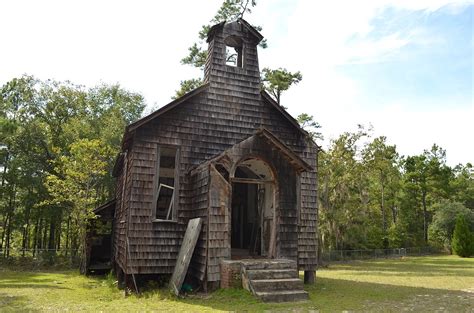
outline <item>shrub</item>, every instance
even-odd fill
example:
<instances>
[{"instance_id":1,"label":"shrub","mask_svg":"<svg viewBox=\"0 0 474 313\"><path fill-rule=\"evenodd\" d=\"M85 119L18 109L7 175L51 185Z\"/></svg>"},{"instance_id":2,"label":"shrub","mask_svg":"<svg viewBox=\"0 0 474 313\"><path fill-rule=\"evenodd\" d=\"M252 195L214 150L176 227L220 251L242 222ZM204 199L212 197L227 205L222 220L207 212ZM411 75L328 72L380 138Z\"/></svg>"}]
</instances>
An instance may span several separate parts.
<instances>
[{"instance_id":1,"label":"shrub","mask_svg":"<svg viewBox=\"0 0 474 313\"><path fill-rule=\"evenodd\" d=\"M464 215L458 215L453 235L452 242L452 246L453 252L462 257L468 257L474 254L474 234L470 230L468 223Z\"/></svg>"}]
</instances>

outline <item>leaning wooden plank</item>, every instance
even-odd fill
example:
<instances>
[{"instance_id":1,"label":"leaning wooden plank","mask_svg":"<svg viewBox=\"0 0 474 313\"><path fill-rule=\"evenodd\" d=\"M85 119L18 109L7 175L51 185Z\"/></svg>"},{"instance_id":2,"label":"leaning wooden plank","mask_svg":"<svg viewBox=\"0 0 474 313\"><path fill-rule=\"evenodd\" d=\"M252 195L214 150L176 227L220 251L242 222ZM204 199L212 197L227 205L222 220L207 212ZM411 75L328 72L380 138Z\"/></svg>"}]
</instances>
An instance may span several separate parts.
<instances>
[{"instance_id":1,"label":"leaning wooden plank","mask_svg":"<svg viewBox=\"0 0 474 313\"><path fill-rule=\"evenodd\" d=\"M176 264L175 268L170 281L170 289L177 295L179 295L183 282L187 273L188 267L194 251L195 246L199 237L200 232L202 223L201 218L196 218L189 221L181 247Z\"/></svg>"}]
</instances>

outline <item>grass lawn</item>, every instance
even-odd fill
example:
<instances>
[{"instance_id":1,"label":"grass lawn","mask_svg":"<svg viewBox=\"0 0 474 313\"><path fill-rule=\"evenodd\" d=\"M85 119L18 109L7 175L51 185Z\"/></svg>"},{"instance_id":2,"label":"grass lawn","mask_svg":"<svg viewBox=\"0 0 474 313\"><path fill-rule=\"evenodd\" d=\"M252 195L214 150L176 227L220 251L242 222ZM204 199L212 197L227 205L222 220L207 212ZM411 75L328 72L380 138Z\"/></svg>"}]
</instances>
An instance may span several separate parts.
<instances>
[{"instance_id":1,"label":"grass lawn","mask_svg":"<svg viewBox=\"0 0 474 313\"><path fill-rule=\"evenodd\" d=\"M262 303L243 289L222 290L206 295L193 295L183 299L178 299L172 296L165 290L159 290L136 296L123 297L123 291L116 289L111 281L104 278L90 278L82 276L74 271L17 271L6 268L0 268L0 312L48 312L52 311L71 312L112 312L175 311L198 312L233 311L280 311L303 312L313 311L329 312L346 310L351 311L398 312L403 311L426 312L474 312L474 258L464 259L453 256L438 256L434 257L411 257L399 259L364 261L334 265L317 272L317 284L305 288L310 294L310 301L295 303L273 304Z\"/></svg>"}]
</instances>

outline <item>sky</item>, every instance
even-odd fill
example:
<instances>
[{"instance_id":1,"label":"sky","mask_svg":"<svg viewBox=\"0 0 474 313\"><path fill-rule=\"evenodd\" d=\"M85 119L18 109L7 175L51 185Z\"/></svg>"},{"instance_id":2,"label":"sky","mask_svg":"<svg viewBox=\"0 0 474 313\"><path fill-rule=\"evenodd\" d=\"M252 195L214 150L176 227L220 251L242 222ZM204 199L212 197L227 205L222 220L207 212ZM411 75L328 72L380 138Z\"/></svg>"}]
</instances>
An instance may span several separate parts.
<instances>
[{"instance_id":1,"label":"sky","mask_svg":"<svg viewBox=\"0 0 474 313\"><path fill-rule=\"evenodd\" d=\"M373 136L386 136L388 143L396 145L400 155L420 154L435 143L447 150L447 163L452 166L461 163L474 162L474 66L473 62L474 0L361 0L357 1L259 0L251 13L243 17L251 23L263 27L262 34L267 38L268 48L259 50L260 67L285 68L291 71L301 71L304 80L282 95L282 102L293 116L308 112L321 124L324 137L323 148L345 131L356 131L358 123L373 127ZM147 103L146 114L168 103L182 80L203 76L199 69L180 64L180 60L187 54L187 48L193 44L202 25L208 23L221 4L221 0L192 1L176 0L172 1L62 0L2 0L0 4L0 85L25 73L41 79L67 80L90 87L103 83L111 84L118 83L125 88L143 95Z\"/></svg>"}]
</instances>

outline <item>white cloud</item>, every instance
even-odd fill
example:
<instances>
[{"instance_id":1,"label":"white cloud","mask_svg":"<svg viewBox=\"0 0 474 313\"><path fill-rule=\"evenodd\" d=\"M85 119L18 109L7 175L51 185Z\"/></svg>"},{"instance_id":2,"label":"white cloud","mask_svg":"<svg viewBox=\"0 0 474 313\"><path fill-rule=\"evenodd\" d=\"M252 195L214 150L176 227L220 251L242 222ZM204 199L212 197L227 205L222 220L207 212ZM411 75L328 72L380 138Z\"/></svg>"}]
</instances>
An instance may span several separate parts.
<instances>
[{"instance_id":1,"label":"white cloud","mask_svg":"<svg viewBox=\"0 0 474 313\"><path fill-rule=\"evenodd\" d=\"M303 74L303 81L283 95L283 100L294 116L304 111L314 116L323 127L323 133L326 137L325 144L343 132L356 129L357 124L374 125L375 135L385 135L391 143L396 144L400 153L405 155L421 153L435 143L446 149L449 164L474 162L474 147L465 144L461 138L467 139L467 134L473 134L474 130L470 120L474 115L473 108L453 110L447 108L440 110L415 111L417 105L408 98L405 103L392 104L389 99L379 104L379 109L375 110L365 104L358 83L338 70L340 65L351 63L369 63L380 62L396 57L399 50L411 43L419 45L432 45L442 43L442 38L432 36L422 28L418 26L401 31L395 27L392 33L387 33L377 39L370 35L375 26L370 22L390 7L398 11L407 10L406 14L415 11L421 11L428 15L441 8L453 14L459 13L459 8L473 2L436 0L418 1L310 1L300 1L287 20L287 35L278 37L275 41L269 43L273 49L261 53L261 63L265 66L282 66L294 70L301 70ZM266 24L273 21L264 20ZM443 107L442 103L435 107Z\"/></svg>"}]
</instances>

